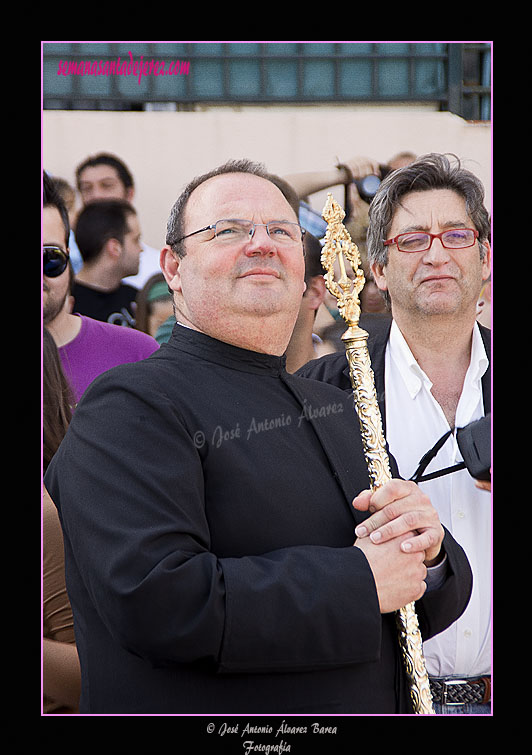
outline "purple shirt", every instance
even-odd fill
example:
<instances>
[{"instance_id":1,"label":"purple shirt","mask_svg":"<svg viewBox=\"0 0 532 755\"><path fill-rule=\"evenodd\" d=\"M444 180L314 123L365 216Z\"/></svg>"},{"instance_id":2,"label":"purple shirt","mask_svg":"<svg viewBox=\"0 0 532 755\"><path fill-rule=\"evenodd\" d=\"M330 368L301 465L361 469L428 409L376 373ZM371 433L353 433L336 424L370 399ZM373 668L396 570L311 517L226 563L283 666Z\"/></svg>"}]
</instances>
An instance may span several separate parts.
<instances>
[{"instance_id":1,"label":"purple shirt","mask_svg":"<svg viewBox=\"0 0 532 755\"><path fill-rule=\"evenodd\" d=\"M58 349L65 374L74 392L76 404L88 386L97 376L111 368L124 363L140 361L146 358L159 348L159 344L149 335L141 331L100 321L78 314L82 322L81 328L77 336L70 342Z\"/></svg>"}]
</instances>

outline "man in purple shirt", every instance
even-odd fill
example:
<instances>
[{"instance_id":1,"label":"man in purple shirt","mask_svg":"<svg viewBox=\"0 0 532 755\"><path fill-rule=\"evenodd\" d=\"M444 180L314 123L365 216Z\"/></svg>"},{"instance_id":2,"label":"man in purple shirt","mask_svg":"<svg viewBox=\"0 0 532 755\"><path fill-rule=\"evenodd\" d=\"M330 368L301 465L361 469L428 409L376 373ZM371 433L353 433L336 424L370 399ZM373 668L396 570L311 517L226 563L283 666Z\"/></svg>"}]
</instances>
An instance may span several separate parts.
<instances>
[{"instance_id":1,"label":"man in purple shirt","mask_svg":"<svg viewBox=\"0 0 532 755\"><path fill-rule=\"evenodd\" d=\"M150 336L140 331L98 321L88 317L72 314L71 287L73 274L68 258L69 220L63 204L50 182L48 176L43 174L43 322L54 338L62 361L64 372L72 387L77 403L88 386L99 374L122 363L139 361L147 357L159 348L159 344Z\"/></svg>"}]
</instances>

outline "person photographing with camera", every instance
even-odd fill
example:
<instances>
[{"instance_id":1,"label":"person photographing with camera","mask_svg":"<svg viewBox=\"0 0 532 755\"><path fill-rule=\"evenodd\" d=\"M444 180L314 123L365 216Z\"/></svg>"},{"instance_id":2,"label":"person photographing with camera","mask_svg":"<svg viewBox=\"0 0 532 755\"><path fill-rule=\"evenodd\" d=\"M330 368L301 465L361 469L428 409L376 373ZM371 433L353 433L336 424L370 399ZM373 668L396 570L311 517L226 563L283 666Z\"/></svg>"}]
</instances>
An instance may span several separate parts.
<instances>
[{"instance_id":1,"label":"person photographing with camera","mask_svg":"<svg viewBox=\"0 0 532 755\"><path fill-rule=\"evenodd\" d=\"M387 443L403 478L415 481L433 502L441 520L466 551L474 574L472 599L463 615L448 629L423 644L436 713L490 714L491 694L491 510L489 497L481 487L490 489L491 399L490 387L491 331L476 322L476 305L481 288L491 273L490 218L484 204L484 189L479 179L452 156L429 154L388 175L381 183L369 208L368 257L376 285L390 304L392 318L369 315L359 321L362 328L369 332L368 345ZM352 391L344 354L339 352L308 363L296 374L326 382Z\"/></svg>"},{"instance_id":2,"label":"person photographing with camera","mask_svg":"<svg viewBox=\"0 0 532 755\"><path fill-rule=\"evenodd\" d=\"M372 158L360 156L340 160L330 169L303 172L284 176L284 178L296 191L301 201L308 201L309 195L333 186L344 185L344 200L343 204L346 215L344 223L359 250L366 283L360 295L361 311L365 313L383 313L387 311L387 307L375 284L367 261L366 238L369 221L368 215L369 205L382 180L392 171L409 164L417 156L408 150L395 155L384 164ZM334 319L338 320L336 303L326 294L325 305ZM314 229L308 228L314 235L319 236Z\"/></svg>"},{"instance_id":3,"label":"person photographing with camera","mask_svg":"<svg viewBox=\"0 0 532 755\"><path fill-rule=\"evenodd\" d=\"M296 191L301 199L329 187L342 184L348 187L353 183L359 197L367 203L371 201L380 182L387 174L399 168L409 164L417 158L413 152L405 151L399 153L391 158L384 165L375 159L363 156L357 156L342 160L337 160L336 165L329 169L305 171L282 176Z\"/></svg>"}]
</instances>

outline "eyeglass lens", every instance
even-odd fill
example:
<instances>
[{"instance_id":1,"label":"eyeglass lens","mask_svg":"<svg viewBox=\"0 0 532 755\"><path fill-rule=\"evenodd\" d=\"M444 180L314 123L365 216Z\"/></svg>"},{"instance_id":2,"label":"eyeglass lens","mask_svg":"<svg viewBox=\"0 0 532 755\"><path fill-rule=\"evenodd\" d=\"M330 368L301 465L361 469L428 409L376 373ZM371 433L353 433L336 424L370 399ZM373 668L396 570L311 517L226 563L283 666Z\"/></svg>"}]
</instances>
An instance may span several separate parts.
<instances>
[{"instance_id":1,"label":"eyeglass lens","mask_svg":"<svg viewBox=\"0 0 532 755\"><path fill-rule=\"evenodd\" d=\"M474 243L476 236L474 231L469 229L453 229L440 234L416 233L402 234L397 237L397 242L398 248L402 251L424 251L429 249L434 238L439 237L444 247L449 248L462 248L470 246Z\"/></svg>"},{"instance_id":2,"label":"eyeglass lens","mask_svg":"<svg viewBox=\"0 0 532 755\"><path fill-rule=\"evenodd\" d=\"M278 243L287 243L300 242L302 238L302 232L301 228L298 224L287 221L272 221L266 224L255 224L250 221L242 220L231 220L218 220L214 227L214 237L219 241L240 241L253 235L257 226L264 225L270 237L275 239Z\"/></svg>"}]
</instances>

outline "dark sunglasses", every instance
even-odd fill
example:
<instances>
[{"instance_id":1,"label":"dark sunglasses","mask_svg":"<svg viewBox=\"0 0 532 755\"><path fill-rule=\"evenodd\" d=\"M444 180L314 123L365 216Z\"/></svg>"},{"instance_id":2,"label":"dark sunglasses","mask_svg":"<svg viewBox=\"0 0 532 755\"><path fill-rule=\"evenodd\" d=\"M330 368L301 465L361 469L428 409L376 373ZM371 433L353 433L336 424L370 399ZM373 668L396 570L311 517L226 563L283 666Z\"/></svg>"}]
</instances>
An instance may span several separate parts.
<instances>
[{"instance_id":1,"label":"dark sunglasses","mask_svg":"<svg viewBox=\"0 0 532 755\"><path fill-rule=\"evenodd\" d=\"M47 277L55 278L63 273L67 268L69 257L68 253L59 247L54 245L43 245L43 274Z\"/></svg>"}]
</instances>

